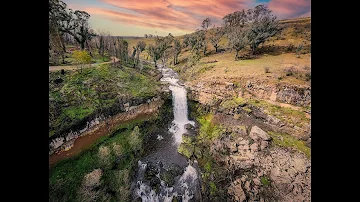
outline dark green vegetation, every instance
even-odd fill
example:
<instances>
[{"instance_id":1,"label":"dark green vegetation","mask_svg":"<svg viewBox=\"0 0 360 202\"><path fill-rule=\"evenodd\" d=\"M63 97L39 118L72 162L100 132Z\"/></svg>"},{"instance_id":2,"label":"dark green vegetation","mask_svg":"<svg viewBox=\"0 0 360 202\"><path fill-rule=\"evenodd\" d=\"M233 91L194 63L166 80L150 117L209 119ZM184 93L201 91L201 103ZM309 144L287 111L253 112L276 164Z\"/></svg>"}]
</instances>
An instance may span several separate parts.
<instances>
[{"instance_id":1,"label":"dark green vegetation","mask_svg":"<svg viewBox=\"0 0 360 202\"><path fill-rule=\"evenodd\" d=\"M81 74L77 72L67 71L62 75L60 71L54 72L49 72L49 128L49 137L53 135L62 133L68 130L73 126L78 125L85 125L82 123L93 119L101 114L106 115L113 115L120 112L124 109L123 104L128 102L135 105L139 104L156 95L160 84L156 78L158 73L151 67L145 64L143 71L124 66L120 68L111 64L104 64L94 68L85 68Z\"/></svg>"},{"instance_id":2,"label":"dark green vegetation","mask_svg":"<svg viewBox=\"0 0 360 202\"><path fill-rule=\"evenodd\" d=\"M131 122L127 124L120 125L114 133L109 136L102 137L93 145L88 149L76 156L59 162L49 171L49 201L129 201L131 179L138 161L142 154L145 146L146 136L159 130L166 128L173 115L171 112L171 100L166 100L160 111L158 116L147 121L140 120ZM101 168L101 174L96 183L94 183L90 186L86 179L86 175L96 170Z\"/></svg>"}]
</instances>

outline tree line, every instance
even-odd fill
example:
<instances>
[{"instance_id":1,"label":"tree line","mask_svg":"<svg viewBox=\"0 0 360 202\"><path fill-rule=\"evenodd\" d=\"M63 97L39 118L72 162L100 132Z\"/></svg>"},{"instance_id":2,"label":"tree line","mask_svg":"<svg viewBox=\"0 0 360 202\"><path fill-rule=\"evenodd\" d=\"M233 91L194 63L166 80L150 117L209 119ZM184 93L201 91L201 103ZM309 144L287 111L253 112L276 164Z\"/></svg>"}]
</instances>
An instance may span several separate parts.
<instances>
[{"instance_id":1,"label":"tree line","mask_svg":"<svg viewBox=\"0 0 360 202\"><path fill-rule=\"evenodd\" d=\"M195 57L199 59L201 54L206 55L208 51L207 44L210 43L214 48L217 53L220 48L220 42L223 37L228 38L228 44L231 49L235 50L235 60L238 60L238 53L247 46L250 48L252 54L256 54L258 47L281 30L277 18L266 5L259 5L252 9L237 11L224 16L222 26L213 26L210 18L204 19L201 24L201 28L190 34L186 34L181 42L170 33L164 37L145 34L144 38L154 38L155 44L146 45L145 41L138 41L135 46L129 47L128 42L121 37L116 37L107 32L99 30L95 33L88 23L90 16L87 12L67 8L66 4L60 0L49 0L49 49L61 56L64 64L64 54L66 53L65 44L78 44L82 50L87 49L92 57L92 50L95 48L104 59L105 54L118 58L121 64L126 63L139 64L139 56L146 49L156 67L158 59L164 64L171 58L174 65L179 63L178 58L183 48L188 48Z\"/></svg>"}]
</instances>

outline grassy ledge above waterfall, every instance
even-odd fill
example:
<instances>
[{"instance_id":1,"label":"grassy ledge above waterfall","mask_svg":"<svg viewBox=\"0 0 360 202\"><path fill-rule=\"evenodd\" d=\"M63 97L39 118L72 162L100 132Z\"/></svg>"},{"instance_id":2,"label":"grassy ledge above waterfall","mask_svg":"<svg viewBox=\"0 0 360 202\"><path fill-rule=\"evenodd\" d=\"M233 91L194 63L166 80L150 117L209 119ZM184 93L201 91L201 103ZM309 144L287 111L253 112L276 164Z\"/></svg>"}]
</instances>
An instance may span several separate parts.
<instances>
[{"instance_id":1,"label":"grassy ledge above waterfall","mask_svg":"<svg viewBox=\"0 0 360 202\"><path fill-rule=\"evenodd\" d=\"M81 123L86 119L92 119L101 114L106 115L114 115L124 108L123 104L130 102L130 105L144 102L148 99L158 94L160 90L160 84L157 78L160 73L151 66L144 63L141 71L137 69L126 66L115 66L112 64L104 64L97 67L83 69L82 72L78 71L65 71L64 76L61 71L53 72L49 72L49 137L56 135L68 130L73 126Z\"/></svg>"}]
</instances>

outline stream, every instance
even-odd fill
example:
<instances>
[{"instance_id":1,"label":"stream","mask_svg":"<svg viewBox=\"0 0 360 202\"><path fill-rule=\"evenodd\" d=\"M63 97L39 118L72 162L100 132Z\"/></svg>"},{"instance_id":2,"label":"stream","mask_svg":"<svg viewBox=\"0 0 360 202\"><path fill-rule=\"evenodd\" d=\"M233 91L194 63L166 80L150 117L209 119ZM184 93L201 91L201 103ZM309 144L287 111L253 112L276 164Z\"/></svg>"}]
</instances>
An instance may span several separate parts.
<instances>
[{"instance_id":1,"label":"stream","mask_svg":"<svg viewBox=\"0 0 360 202\"><path fill-rule=\"evenodd\" d=\"M145 148L145 155L138 162L138 166L135 175L135 180L132 184L132 190L133 200L137 200L145 202L170 202L174 200L186 202L191 201L201 201L199 171L196 160L192 162L177 152L178 148L182 140L182 134L187 133L191 133L190 128L188 131L185 126L189 129L190 125L194 126L194 121L188 120L188 114L187 95L185 87L180 84L178 74L174 71L166 66L158 65L158 69L162 72L161 82L169 85L169 89L172 93L172 101L174 117L170 127L165 129L158 134L151 134Z\"/></svg>"}]
</instances>

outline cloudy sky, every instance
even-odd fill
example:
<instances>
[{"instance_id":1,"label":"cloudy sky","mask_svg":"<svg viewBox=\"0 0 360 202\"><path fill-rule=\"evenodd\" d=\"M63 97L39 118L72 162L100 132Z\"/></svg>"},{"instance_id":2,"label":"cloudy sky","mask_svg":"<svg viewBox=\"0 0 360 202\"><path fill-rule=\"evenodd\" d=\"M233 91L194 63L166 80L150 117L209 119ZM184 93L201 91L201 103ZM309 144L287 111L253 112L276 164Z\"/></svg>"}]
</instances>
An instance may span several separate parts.
<instances>
[{"instance_id":1,"label":"cloudy sky","mask_svg":"<svg viewBox=\"0 0 360 202\"><path fill-rule=\"evenodd\" d=\"M174 36L181 35L192 32L200 27L202 20L209 16L213 24L219 25L222 21L222 17L233 12L244 9L253 8L259 4L268 4L269 7L279 19L285 19L301 17L307 17L311 15L310 0L63 0L69 7L75 10L84 10L90 14L90 24L96 30L104 30L109 31L112 35L125 36L144 36L144 34L166 35L171 32Z\"/></svg>"}]
</instances>

